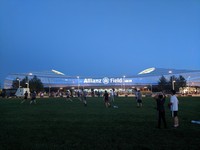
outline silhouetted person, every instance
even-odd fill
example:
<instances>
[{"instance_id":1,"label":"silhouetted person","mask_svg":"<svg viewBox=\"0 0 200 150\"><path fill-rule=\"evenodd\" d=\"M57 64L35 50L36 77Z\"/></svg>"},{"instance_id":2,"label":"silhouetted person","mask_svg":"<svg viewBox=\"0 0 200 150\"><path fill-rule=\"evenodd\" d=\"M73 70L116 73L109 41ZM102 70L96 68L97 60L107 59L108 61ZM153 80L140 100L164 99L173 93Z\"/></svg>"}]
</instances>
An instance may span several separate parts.
<instances>
[{"instance_id":1,"label":"silhouetted person","mask_svg":"<svg viewBox=\"0 0 200 150\"><path fill-rule=\"evenodd\" d=\"M137 94L136 98L137 96L137 107L142 107L142 95L140 91L141 90L138 90Z\"/></svg>"},{"instance_id":2,"label":"silhouetted person","mask_svg":"<svg viewBox=\"0 0 200 150\"><path fill-rule=\"evenodd\" d=\"M37 95L35 91L31 94L31 99L30 104L35 103L36 105L36 95Z\"/></svg>"},{"instance_id":3,"label":"silhouetted person","mask_svg":"<svg viewBox=\"0 0 200 150\"><path fill-rule=\"evenodd\" d=\"M162 94L158 94L160 95L156 95L155 99L157 104L158 118L158 126L156 127L160 128L161 126L161 120L163 120L164 126L166 129L167 127L165 116L165 107L164 106L165 102L165 98L167 98Z\"/></svg>"},{"instance_id":4,"label":"silhouetted person","mask_svg":"<svg viewBox=\"0 0 200 150\"><path fill-rule=\"evenodd\" d=\"M104 95L103 95L106 108L110 107L109 99L109 95L107 91L105 89L105 91Z\"/></svg>"},{"instance_id":5,"label":"silhouetted person","mask_svg":"<svg viewBox=\"0 0 200 150\"><path fill-rule=\"evenodd\" d=\"M26 91L24 95L24 99L21 103L21 104L25 102L28 98L28 92Z\"/></svg>"}]
</instances>

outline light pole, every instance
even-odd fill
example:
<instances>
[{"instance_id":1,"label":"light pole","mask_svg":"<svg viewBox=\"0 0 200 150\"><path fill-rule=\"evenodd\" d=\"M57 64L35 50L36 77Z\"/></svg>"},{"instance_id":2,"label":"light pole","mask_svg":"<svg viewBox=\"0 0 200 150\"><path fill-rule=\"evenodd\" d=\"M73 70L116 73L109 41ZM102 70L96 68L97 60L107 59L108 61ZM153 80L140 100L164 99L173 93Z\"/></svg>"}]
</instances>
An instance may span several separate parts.
<instances>
[{"instance_id":1,"label":"light pole","mask_svg":"<svg viewBox=\"0 0 200 150\"><path fill-rule=\"evenodd\" d=\"M19 82L19 89L20 87L20 79L18 77L17 79Z\"/></svg>"},{"instance_id":2,"label":"light pole","mask_svg":"<svg viewBox=\"0 0 200 150\"><path fill-rule=\"evenodd\" d=\"M48 77L48 82L49 90L49 98L51 94L50 93L51 92L50 89L51 88L50 83L50 79Z\"/></svg>"},{"instance_id":3,"label":"light pole","mask_svg":"<svg viewBox=\"0 0 200 150\"><path fill-rule=\"evenodd\" d=\"M125 84L125 76L123 76L124 88L124 92L126 95Z\"/></svg>"},{"instance_id":4,"label":"light pole","mask_svg":"<svg viewBox=\"0 0 200 150\"><path fill-rule=\"evenodd\" d=\"M26 85L27 83L27 88L29 88L29 83L27 81Z\"/></svg>"},{"instance_id":5,"label":"light pole","mask_svg":"<svg viewBox=\"0 0 200 150\"><path fill-rule=\"evenodd\" d=\"M153 93L152 88L152 84L150 85L151 87L151 93Z\"/></svg>"},{"instance_id":6,"label":"light pole","mask_svg":"<svg viewBox=\"0 0 200 150\"><path fill-rule=\"evenodd\" d=\"M172 88L174 91L174 85L176 81L172 80Z\"/></svg>"},{"instance_id":7,"label":"light pole","mask_svg":"<svg viewBox=\"0 0 200 150\"><path fill-rule=\"evenodd\" d=\"M190 90L189 83L190 76L188 76L188 82L187 80L188 84L188 93L189 95L189 90L190 92L189 88Z\"/></svg>"},{"instance_id":8,"label":"light pole","mask_svg":"<svg viewBox=\"0 0 200 150\"><path fill-rule=\"evenodd\" d=\"M29 83L29 76L30 76L34 75L32 73L28 73L28 82L25 84L27 84L27 88L29 88L30 84Z\"/></svg>"},{"instance_id":9,"label":"light pole","mask_svg":"<svg viewBox=\"0 0 200 150\"><path fill-rule=\"evenodd\" d=\"M174 91L174 83L177 81L175 81L173 76L171 76L172 84L172 88ZM173 72L171 70L167 73L172 74L173 74Z\"/></svg>"},{"instance_id":10,"label":"light pole","mask_svg":"<svg viewBox=\"0 0 200 150\"><path fill-rule=\"evenodd\" d=\"M51 90L50 92L51 86L49 86L49 98L51 94L50 95Z\"/></svg>"},{"instance_id":11,"label":"light pole","mask_svg":"<svg viewBox=\"0 0 200 150\"><path fill-rule=\"evenodd\" d=\"M78 82L78 92L79 90L79 76L77 76Z\"/></svg>"}]
</instances>

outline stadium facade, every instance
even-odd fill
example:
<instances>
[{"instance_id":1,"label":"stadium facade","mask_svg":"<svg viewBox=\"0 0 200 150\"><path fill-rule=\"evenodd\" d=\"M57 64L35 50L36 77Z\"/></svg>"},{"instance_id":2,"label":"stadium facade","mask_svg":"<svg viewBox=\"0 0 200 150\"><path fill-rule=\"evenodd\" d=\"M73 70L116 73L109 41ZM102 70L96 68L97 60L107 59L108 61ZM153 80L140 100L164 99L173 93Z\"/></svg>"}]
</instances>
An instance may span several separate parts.
<instances>
[{"instance_id":1,"label":"stadium facade","mask_svg":"<svg viewBox=\"0 0 200 150\"><path fill-rule=\"evenodd\" d=\"M12 88L12 84L13 80L16 80L17 78L21 80L25 78L27 76L30 80L33 76L37 76L42 82L44 86L45 87L72 88L76 89L83 88L131 88L143 86L148 86L157 85L159 80L161 76L163 76L167 79L170 79L171 76L175 76L177 77L182 76L186 79L188 87L189 86L199 86L200 88L200 70L182 70L174 69L152 68L148 68L141 72L136 75L131 76L115 77L92 77L72 76L68 76L62 73L55 70L41 72L21 73L12 73L7 76L4 82L4 89L7 89Z\"/></svg>"}]
</instances>

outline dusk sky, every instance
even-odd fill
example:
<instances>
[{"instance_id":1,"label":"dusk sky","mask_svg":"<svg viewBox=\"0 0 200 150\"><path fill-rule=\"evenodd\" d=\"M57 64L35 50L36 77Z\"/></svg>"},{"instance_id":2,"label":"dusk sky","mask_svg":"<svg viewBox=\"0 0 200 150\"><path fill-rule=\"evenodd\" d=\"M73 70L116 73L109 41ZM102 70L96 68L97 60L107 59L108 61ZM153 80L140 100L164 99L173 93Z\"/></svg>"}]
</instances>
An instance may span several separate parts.
<instances>
[{"instance_id":1,"label":"dusk sky","mask_svg":"<svg viewBox=\"0 0 200 150\"><path fill-rule=\"evenodd\" d=\"M53 69L60 71L71 76L91 76L95 77L106 76L113 76L134 75L143 70L151 67L196 70L200 70L200 0L0 0L0 79L1 84L8 73L21 73L37 71L47 71Z\"/></svg>"}]
</instances>

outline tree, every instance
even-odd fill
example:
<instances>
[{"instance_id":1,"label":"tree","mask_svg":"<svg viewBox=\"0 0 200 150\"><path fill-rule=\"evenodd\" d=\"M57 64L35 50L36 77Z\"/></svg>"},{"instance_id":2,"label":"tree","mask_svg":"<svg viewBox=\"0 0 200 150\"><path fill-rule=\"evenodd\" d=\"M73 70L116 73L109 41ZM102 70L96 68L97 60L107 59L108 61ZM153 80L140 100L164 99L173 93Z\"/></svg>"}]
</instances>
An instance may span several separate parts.
<instances>
[{"instance_id":1,"label":"tree","mask_svg":"<svg viewBox=\"0 0 200 150\"><path fill-rule=\"evenodd\" d=\"M19 86L22 88L26 88L27 86L28 80L29 80L27 76L23 79L21 81L19 77L18 77L14 80L13 80L12 84L12 88L16 89L20 87Z\"/></svg>"},{"instance_id":2,"label":"tree","mask_svg":"<svg viewBox=\"0 0 200 150\"><path fill-rule=\"evenodd\" d=\"M21 87L23 88L27 88L28 86L27 85L29 81L28 77L27 76L23 79L22 80L20 83Z\"/></svg>"},{"instance_id":3,"label":"tree","mask_svg":"<svg viewBox=\"0 0 200 150\"><path fill-rule=\"evenodd\" d=\"M178 91L179 89L176 82L177 82L177 80L176 76L172 75L174 76L171 76L169 81L170 89L173 89L174 86L174 90Z\"/></svg>"},{"instance_id":4,"label":"tree","mask_svg":"<svg viewBox=\"0 0 200 150\"><path fill-rule=\"evenodd\" d=\"M161 91L168 90L169 85L167 80L164 76L160 76L162 77L159 79L158 85L158 89Z\"/></svg>"},{"instance_id":5,"label":"tree","mask_svg":"<svg viewBox=\"0 0 200 150\"><path fill-rule=\"evenodd\" d=\"M28 79L27 75L26 77L21 80L20 79L18 76L14 81L13 79L12 88L17 88L15 89L19 88L19 84L21 88L26 88L28 87L27 84L29 84L29 88L30 88L31 91L35 91L38 92L43 90L44 88L43 84L40 79L37 78L37 76L35 76L31 79Z\"/></svg>"},{"instance_id":6,"label":"tree","mask_svg":"<svg viewBox=\"0 0 200 150\"><path fill-rule=\"evenodd\" d=\"M179 88L182 87L186 87L186 79L182 76L180 75L177 81L178 86Z\"/></svg>"},{"instance_id":7,"label":"tree","mask_svg":"<svg viewBox=\"0 0 200 150\"><path fill-rule=\"evenodd\" d=\"M174 87L174 90L179 91L180 86L181 87L185 87L186 85L186 81L184 77L180 75L178 78L174 76L172 76L170 77L170 81L169 82L171 87L175 86Z\"/></svg>"},{"instance_id":8,"label":"tree","mask_svg":"<svg viewBox=\"0 0 200 150\"><path fill-rule=\"evenodd\" d=\"M31 91L35 91L38 92L43 90L44 88L44 87L40 79L37 78L37 76L34 76L29 82L29 86L31 90Z\"/></svg>"},{"instance_id":9,"label":"tree","mask_svg":"<svg viewBox=\"0 0 200 150\"><path fill-rule=\"evenodd\" d=\"M171 76L169 80L168 80L163 76L159 79L158 86L158 90L161 91L170 92L170 91L174 86L174 90L179 91L179 88L187 86L186 85L186 81L184 77L183 76L179 76L178 78L175 76Z\"/></svg>"},{"instance_id":10,"label":"tree","mask_svg":"<svg viewBox=\"0 0 200 150\"><path fill-rule=\"evenodd\" d=\"M22 86L20 85L21 83L19 82L22 82L18 80L20 80L18 76L15 80L13 80L12 84L12 88L16 89L20 87L18 86Z\"/></svg>"}]
</instances>

